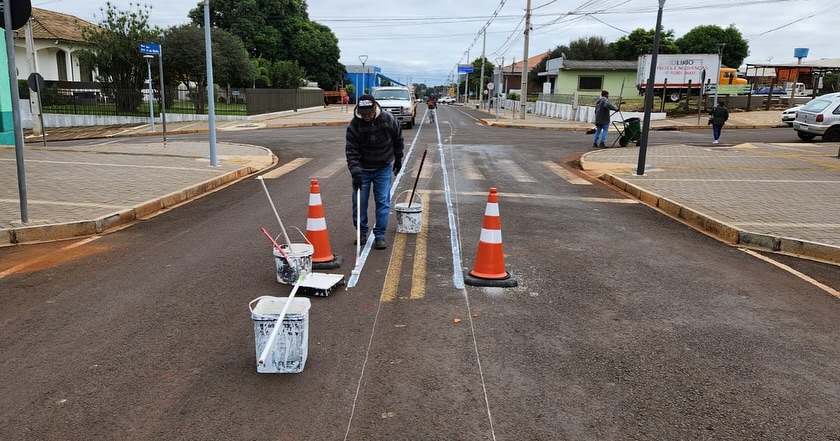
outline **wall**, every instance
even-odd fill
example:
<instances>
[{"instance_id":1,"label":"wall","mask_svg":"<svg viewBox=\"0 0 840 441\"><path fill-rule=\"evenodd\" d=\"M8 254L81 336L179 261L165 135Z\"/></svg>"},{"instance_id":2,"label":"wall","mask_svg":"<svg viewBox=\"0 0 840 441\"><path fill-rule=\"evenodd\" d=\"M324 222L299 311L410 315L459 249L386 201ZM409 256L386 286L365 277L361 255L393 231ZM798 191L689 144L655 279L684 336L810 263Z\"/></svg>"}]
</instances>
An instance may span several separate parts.
<instances>
[{"instance_id":1,"label":"wall","mask_svg":"<svg viewBox=\"0 0 840 441\"><path fill-rule=\"evenodd\" d=\"M4 43L0 49L0 78L0 145L15 145L14 137L13 110L11 96L8 66L8 59L6 53L6 47Z\"/></svg>"},{"instance_id":2,"label":"wall","mask_svg":"<svg viewBox=\"0 0 840 441\"><path fill-rule=\"evenodd\" d=\"M609 91L611 99L616 99L620 96L637 96L638 90L635 83L636 79L636 71L624 71L572 70L561 70L558 75L555 81L555 94L572 94L576 92L591 93L598 93L601 91L579 91L577 88L579 76L602 76L604 79L603 83L604 89ZM622 94L622 84L623 86L623 95Z\"/></svg>"}]
</instances>

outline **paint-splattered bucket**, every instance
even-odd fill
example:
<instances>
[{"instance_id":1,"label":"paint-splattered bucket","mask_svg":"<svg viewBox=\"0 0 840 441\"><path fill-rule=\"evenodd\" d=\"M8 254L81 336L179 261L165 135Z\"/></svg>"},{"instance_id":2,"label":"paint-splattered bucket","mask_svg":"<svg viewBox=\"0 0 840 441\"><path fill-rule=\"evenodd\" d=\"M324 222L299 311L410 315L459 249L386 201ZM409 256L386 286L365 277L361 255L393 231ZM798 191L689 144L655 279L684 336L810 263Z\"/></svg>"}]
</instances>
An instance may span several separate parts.
<instances>
[{"instance_id":1,"label":"paint-splattered bucket","mask_svg":"<svg viewBox=\"0 0 840 441\"><path fill-rule=\"evenodd\" d=\"M272 349L267 356L264 364L257 363L257 373L300 373L304 368L308 353L308 338L310 299L294 297L291 301ZM286 297L263 296L251 301L249 305L254 326L256 358L259 359L266 345L286 302L290 300Z\"/></svg>"},{"instance_id":2,"label":"paint-splattered bucket","mask_svg":"<svg viewBox=\"0 0 840 441\"><path fill-rule=\"evenodd\" d=\"M312 256L314 252L314 245L303 243L294 243L292 244L283 244L281 247L288 257L288 259L282 256L276 248L273 248L273 253L275 260L277 282L285 284L294 284L303 270L309 275L312 271Z\"/></svg>"},{"instance_id":3,"label":"paint-splattered bucket","mask_svg":"<svg viewBox=\"0 0 840 441\"><path fill-rule=\"evenodd\" d=\"M397 203L395 207L397 221L396 232L401 233L416 234L421 231L422 217L422 205L418 203L411 203L411 206L407 203Z\"/></svg>"}]
</instances>

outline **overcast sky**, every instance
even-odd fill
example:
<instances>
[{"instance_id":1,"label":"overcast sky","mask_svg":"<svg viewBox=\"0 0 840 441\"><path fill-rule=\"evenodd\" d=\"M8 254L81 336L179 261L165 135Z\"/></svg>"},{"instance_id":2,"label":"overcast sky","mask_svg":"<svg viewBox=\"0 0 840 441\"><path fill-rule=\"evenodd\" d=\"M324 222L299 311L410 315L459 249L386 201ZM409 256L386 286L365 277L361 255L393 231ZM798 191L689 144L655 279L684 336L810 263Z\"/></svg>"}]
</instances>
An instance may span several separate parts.
<instances>
[{"instance_id":1,"label":"overcast sky","mask_svg":"<svg viewBox=\"0 0 840 441\"><path fill-rule=\"evenodd\" d=\"M513 59L520 61L524 53L523 35L526 0L460 0L372 1L307 0L310 19L330 27L338 38L342 64L360 65L358 55L368 55L366 66L379 66L384 74L398 80L436 85L444 84L459 63L467 63L481 55L483 42L479 32L486 26L486 57L492 61L504 57L506 65ZM666 0L663 10L663 28L674 31L677 38L699 25L714 24L723 27L734 25L749 43L750 51L745 63L795 63L794 48L802 47L811 49L805 61L823 58L840 58L840 48L831 36L834 23L840 14L840 0ZM579 38L602 36L610 43L638 28L651 29L655 27L659 0L531 0L532 24L528 54L532 56ZM188 22L188 11L200 4L195 0L133 0L152 7L151 22L163 28ZM32 6L74 15L91 22L99 23L106 0L32 0ZM129 10L132 0L110 0L120 10Z\"/></svg>"}]
</instances>

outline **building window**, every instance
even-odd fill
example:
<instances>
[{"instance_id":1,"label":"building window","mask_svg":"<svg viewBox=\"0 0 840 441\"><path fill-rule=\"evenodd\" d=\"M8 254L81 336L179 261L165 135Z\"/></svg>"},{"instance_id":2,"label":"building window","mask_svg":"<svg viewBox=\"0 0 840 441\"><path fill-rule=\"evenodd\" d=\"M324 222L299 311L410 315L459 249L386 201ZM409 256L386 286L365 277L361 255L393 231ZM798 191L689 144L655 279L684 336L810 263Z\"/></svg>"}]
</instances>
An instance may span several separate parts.
<instances>
[{"instance_id":1,"label":"building window","mask_svg":"<svg viewBox=\"0 0 840 441\"><path fill-rule=\"evenodd\" d=\"M60 49L56 54L56 61L58 76L58 81L67 81L67 71L66 52Z\"/></svg>"},{"instance_id":2,"label":"building window","mask_svg":"<svg viewBox=\"0 0 840 441\"><path fill-rule=\"evenodd\" d=\"M603 90L603 76L578 76L578 90Z\"/></svg>"}]
</instances>

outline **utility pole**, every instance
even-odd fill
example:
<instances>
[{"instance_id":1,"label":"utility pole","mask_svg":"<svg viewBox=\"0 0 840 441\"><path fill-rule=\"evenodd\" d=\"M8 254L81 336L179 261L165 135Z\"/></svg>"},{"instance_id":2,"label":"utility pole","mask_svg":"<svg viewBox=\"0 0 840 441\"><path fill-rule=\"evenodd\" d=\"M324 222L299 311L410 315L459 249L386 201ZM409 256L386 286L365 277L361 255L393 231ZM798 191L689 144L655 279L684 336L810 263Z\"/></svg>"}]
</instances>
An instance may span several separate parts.
<instances>
[{"instance_id":1,"label":"utility pole","mask_svg":"<svg viewBox=\"0 0 840 441\"><path fill-rule=\"evenodd\" d=\"M520 116L524 121L526 113L528 78L528 53L530 29L531 9L531 0L527 0L525 20L523 60L523 65L521 79L522 81L520 102L521 106L520 111Z\"/></svg>"},{"instance_id":2,"label":"utility pole","mask_svg":"<svg viewBox=\"0 0 840 441\"><path fill-rule=\"evenodd\" d=\"M485 26L483 34L482 62L479 93L479 104L483 109L484 85L485 61L486 39L486 26Z\"/></svg>"},{"instance_id":3,"label":"utility pole","mask_svg":"<svg viewBox=\"0 0 840 441\"><path fill-rule=\"evenodd\" d=\"M467 105L469 104L469 74L467 71L465 78L465 99L464 104ZM467 60L468 64L473 65L470 61L469 50L467 52Z\"/></svg>"},{"instance_id":4,"label":"utility pole","mask_svg":"<svg viewBox=\"0 0 840 441\"><path fill-rule=\"evenodd\" d=\"M43 127L41 123L41 119L34 116L41 115L40 96L41 91L39 90L38 92L30 93L30 100L33 130L33 136L41 136L43 133ZM31 20L30 18L25 25L25 41L30 74L38 71L34 48Z\"/></svg>"}]
</instances>

